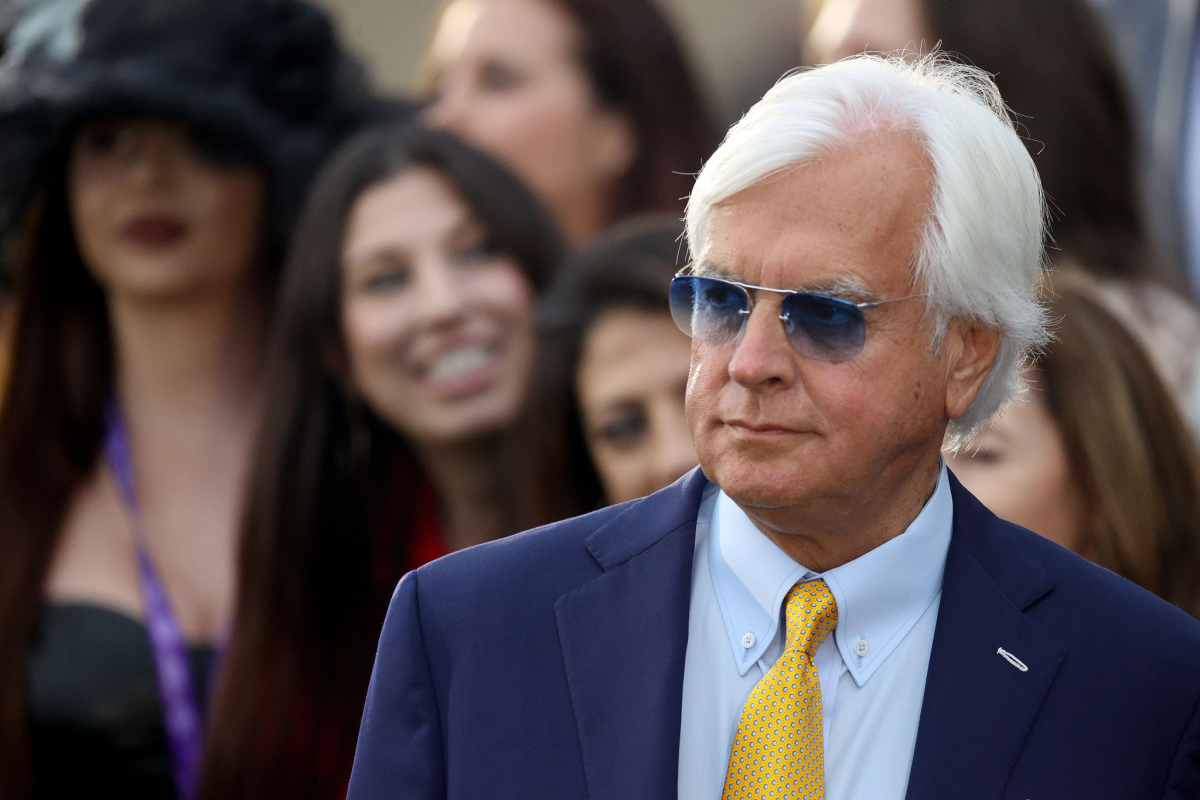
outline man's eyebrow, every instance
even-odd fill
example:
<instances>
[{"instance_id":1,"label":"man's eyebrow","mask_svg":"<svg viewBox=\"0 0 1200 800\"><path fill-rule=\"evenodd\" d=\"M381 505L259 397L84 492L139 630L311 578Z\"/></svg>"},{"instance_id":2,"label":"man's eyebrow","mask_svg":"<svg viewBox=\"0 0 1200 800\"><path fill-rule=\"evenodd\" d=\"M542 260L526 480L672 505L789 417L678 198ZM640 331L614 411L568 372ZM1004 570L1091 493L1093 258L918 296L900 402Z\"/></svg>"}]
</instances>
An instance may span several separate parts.
<instances>
[{"instance_id":1,"label":"man's eyebrow","mask_svg":"<svg viewBox=\"0 0 1200 800\"><path fill-rule=\"evenodd\" d=\"M867 303L876 302L878 298L865 284L853 278L843 276L809 283L799 286L777 287L799 292L824 295L841 299L856 303ZM687 274L736 282L744 282L742 278L711 262L697 261L688 265L684 270Z\"/></svg>"},{"instance_id":2,"label":"man's eyebrow","mask_svg":"<svg viewBox=\"0 0 1200 800\"><path fill-rule=\"evenodd\" d=\"M702 261L693 261L686 266L684 270L687 274L702 277L738 281L738 277L730 272L710 262Z\"/></svg>"},{"instance_id":3,"label":"man's eyebrow","mask_svg":"<svg viewBox=\"0 0 1200 800\"><path fill-rule=\"evenodd\" d=\"M824 295L850 301L856 303L867 303L876 302L878 298L872 291L861 282L851 278L840 277L830 280L809 284L798 290L810 293Z\"/></svg>"}]
</instances>

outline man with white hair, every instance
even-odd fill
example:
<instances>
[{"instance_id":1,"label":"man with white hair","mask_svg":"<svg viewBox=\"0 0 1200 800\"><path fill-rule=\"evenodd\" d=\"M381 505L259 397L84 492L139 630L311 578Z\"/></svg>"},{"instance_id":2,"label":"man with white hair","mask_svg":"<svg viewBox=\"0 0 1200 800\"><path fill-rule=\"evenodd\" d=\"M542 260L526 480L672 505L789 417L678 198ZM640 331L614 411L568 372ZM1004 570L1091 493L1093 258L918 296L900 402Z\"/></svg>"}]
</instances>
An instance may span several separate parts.
<instances>
[{"instance_id":1,"label":"man with white hair","mask_svg":"<svg viewBox=\"0 0 1200 800\"><path fill-rule=\"evenodd\" d=\"M825 798L841 800L1200 797L1200 624L1144 591L1031 533L995 518L955 481L940 458L942 446L963 446L1015 391L1023 362L1048 336L1040 301L1044 209L1037 173L985 74L934 57L915 62L861 57L785 77L736 125L697 179L686 217L694 260L672 284L672 312L694 342L686 410L702 468L652 496L453 555L408 574L397 589L382 636L348 798Z\"/></svg>"}]
</instances>

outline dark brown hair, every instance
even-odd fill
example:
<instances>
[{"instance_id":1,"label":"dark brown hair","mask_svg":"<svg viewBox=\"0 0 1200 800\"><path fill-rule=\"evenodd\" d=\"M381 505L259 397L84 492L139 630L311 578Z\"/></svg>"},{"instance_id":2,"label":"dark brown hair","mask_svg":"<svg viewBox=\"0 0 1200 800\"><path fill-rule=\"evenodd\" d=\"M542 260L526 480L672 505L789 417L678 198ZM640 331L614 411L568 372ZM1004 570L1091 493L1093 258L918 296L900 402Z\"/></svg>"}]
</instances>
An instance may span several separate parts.
<instances>
[{"instance_id":1,"label":"dark brown hair","mask_svg":"<svg viewBox=\"0 0 1200 800\"><path fill-rule=\"evenodd\" d=\"M1056 273L1049 300L1053 316L1060 320L1054 341L1037 364L1036 383L1063 437L1073 474L1091 511L1085 542L1086 553L1101 565L1129 579L1200 618L1200 458L1192 435L1173 397L1154 368L1153 361L1130 332L1102 303L1093 284L1081 274Z\"/></svg>"},{"instance_id":2,"label":"dark brown hair","mask_svg":"<svg viewBox=\"0 0 1200 800\"><path fill-rule=\"evenodd\" d=\"M600 314L615 308L632 308L669 314L669 291L682 249L682 222L671 217L658 215L631 219L614 227L575 254L565 266L541 304L539 316L539 360L524 428L529 454L528 523L543 524L590 511L604 504L604 493L590 456L583 430L575 386L581 352L588 332Z\"/></svg>"},{"instance_id":3,"label":"dark brown hair","mask_svg":"<svg viewBox=\"0 0 1200 800\"><path fill-rule=\"evenodd\" d=\"M1086 0L922 0L933 43L940 42L942 49L994 75L995 81L1012 112L1040 174L1050 204L1053 245L1072 252L1095 274L1112 277L1144 277L1155 273L1147 247L1136 176L1135 133L1131 109L1112 49L1097 15Z\"/></svg>"},{"instance_id":4,"label":"dark brown hair","mask_svg":"<svg viewBox=\"0 0 1200 800\"><path fill-rule=\"evenodd\" d=\"M565 11L577 24L581 38L580 60L600 104L626 112L632 122L637 148L636 158L621 184L612 217L616 219L644 212L683 210L684 200L691 190L692 178L715 147L718 140L700 89L669 21L651 0L549 0ZM443 10L454 1L444 2Z\"/></svg>"},{"instance_id":5,"label":"dark brown hair","mask_svg":"<svg viewBox=\"0 0 1200 800\"><path fill-rule=\"evenodd\" d=\"M8 308L4 384L0 389L0 548L0 657L0 798L22 798L32 793L25 663L44 596L44 585L68 505L75 489L95 466L103 430L102 407L112 387L113 355L106 300L98 284L87 273L77 251L68 216L64 177L60 174L25 214L14 253L18 265L14 300Z\"/></svg>"},{"instance_id":6,"label":"dark brown hair","mask_svg":"<svg viewBox=\"0 0 1200 800\"><path fill-rule=\"evenodd\" d=\"M318 178L296 233L284 276L270 352L268 416L256 447L243 525L236 627L211 728L202 796L213 798L336 798L345 791L376 644L391 591L408 566L406 554L421 471L406 442L370 411L349 385L341 326L340 266L345 224L355 201L367 188L419 167L433 168L451 183L488 232L491 247L512 256L535 288L541 289L562 252L558 232L530 193L496 163L448 135L416 128L379 127L362 133L344 147Z\"/></svg>"}]
</instances>

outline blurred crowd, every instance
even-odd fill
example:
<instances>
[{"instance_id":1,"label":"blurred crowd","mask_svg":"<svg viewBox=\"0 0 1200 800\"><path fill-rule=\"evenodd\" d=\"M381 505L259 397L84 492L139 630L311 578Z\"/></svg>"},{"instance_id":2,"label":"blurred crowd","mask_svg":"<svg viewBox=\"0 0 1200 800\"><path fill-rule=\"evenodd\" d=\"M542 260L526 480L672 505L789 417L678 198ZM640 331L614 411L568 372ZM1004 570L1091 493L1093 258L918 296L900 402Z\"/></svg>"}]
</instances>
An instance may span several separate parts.
<instances>
[{"instance_id":1,"label":"blurred crowd","mask_svg":"<svg viewBox=\"0 0 1200 800\"><path fill-rule=\"evenodd\" d=\"M689 259L681 219L693 176L721 138L677 32L654 0L448 0L442 7L410 97L386 96L345 48L325 12L301 0L9 0L0 23L0 599L0 799L120 792L124 797L333 798L344 796L376 642L391 593L403 573L452 551L657 491L697 465L684 409L691 343L671 318L671 280ZM822 64L866 51L944 52L992 73L1042 176L1051 224L1045 293L1057 338L1027 370L1028 393L968 448L945 455L950 468L987 506L1200 616L1200 316L1190 287L1200 272L1200 143L1200 83L1191 85L1194 18L1184 47L1164 48L1148 2L1095 6L1087 0L797 0L804 62ZM1136 61L1133 20L1147 21L1143 48L1182 60L1153 71Z\"/></svg>"}]
</instances>

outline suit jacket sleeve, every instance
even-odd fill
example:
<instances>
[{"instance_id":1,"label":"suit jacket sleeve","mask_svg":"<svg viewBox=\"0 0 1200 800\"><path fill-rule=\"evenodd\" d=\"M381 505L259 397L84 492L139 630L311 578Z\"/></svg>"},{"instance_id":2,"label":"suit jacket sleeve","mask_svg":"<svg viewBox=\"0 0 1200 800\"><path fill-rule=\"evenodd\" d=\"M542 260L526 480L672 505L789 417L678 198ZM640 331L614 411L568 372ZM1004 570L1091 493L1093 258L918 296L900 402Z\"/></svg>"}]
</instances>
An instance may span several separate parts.
<instances>
[{"instance_id":1,"label":"suit jacket sleeve","mask_svg":"<svg viewBox=\"0 0 1200 800\"><path fill-rule=\"evenodd\" d=\"M348 793L347 800L374 800L378 799L429 800L446 798L442 731L432 678L424 643L417 590L418 574L411 571L397 586L386 617L367 696Z\"/></svg>"},{"instance_id":2,"label":"suit jacket sleeve","mask_svg":"<svg viewBox=\"0 0 1200 800\"><path fill-rule=\"evenodd\" d=\"M1191 719L1178 747L1168 780L1164 800L1189 800L1200 797L1200 701L1193 710Z\"/></svg>"}]
</instances>

